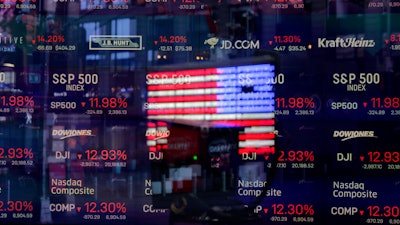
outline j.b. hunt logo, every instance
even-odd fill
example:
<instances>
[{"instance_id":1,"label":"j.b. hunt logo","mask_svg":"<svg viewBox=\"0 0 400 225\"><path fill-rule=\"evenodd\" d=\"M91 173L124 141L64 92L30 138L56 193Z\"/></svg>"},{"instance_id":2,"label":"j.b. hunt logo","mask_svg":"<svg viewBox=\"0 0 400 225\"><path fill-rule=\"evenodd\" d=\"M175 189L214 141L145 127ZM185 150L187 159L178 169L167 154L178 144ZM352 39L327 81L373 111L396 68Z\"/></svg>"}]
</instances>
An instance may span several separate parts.
<instances>
[{"instance_id":1,"label":"j.b. hunt logo","mask_svg":"<svg viewBox=\"0 0 400 225\"><path fill-rule=\"evenodd\" d=\"M377 138L379 137L375 136L374 131L351 131L335 130L333 134L333 137L337 137L342 138L341 141L344 141L355 138Z\"/></svg>"},{"instance_id":2,"label":"j.b. hunt logo","mask_svg":"<svg viewBox=\"0 0 400 225\"><path fill-rule=\"evenodd\" d=\"M142 36L138 35L90 35L89 38L89 49L92 50L143 50L142 41Z\"/></svg>"},{"instance_id":3,"label":"j.b. hunt logo","mask_svg":"<svg viewBox=\"0 0 400 225\"><path fill-rule=\"evenodd\" d=\"M353 37L351 38L345 38L337 37L336 39L318 38L318 48L347 48L351 47L352 48L363 47L370 48L375 47L375 41L373 40L366 40L363 38L358 39Z\"/></svg>"},{"instance_id":4,"label":"j.b. hunt logo","mask_svg":"<svg viewBox=\"0 0 400 225\"><path fill-rule=\"evenodd\" d=\"M238 40L231 42L233 41L226 40L222 40L220 49L258 49L260 48L260 44L259 40L255 41L251 40ZM215 47L219 42L219 38L213 37L212 38L206 39L204 42L204 44L206 44L210 45L210 49L214 49Z\"/></svg>"}]
</instances>

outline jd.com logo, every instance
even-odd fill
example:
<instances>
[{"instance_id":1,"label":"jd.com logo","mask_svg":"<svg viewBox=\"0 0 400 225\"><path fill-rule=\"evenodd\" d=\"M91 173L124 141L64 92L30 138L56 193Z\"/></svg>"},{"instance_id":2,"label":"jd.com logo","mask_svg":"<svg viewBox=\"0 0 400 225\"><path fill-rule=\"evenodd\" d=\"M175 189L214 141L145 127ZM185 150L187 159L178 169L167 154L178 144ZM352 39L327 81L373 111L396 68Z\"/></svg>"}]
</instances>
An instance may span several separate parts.
<instances>
[{"instance_id":1,"label":"jd.com logo","mask_svg":"<svg viewBox=\"0 0 400 225\"><path fill-rule=\"evenodd\" d=\"M220 49L258 49L260 48L260 44L259 40L255 41L251 40L237 40L233 42L228 40L222 40ZM212 38L206 39L204 43L204 44L208 44L210 47L210 49L214 49L215 47L219 42L219 38L213 37Z\"/></svg>"}]
</instances>

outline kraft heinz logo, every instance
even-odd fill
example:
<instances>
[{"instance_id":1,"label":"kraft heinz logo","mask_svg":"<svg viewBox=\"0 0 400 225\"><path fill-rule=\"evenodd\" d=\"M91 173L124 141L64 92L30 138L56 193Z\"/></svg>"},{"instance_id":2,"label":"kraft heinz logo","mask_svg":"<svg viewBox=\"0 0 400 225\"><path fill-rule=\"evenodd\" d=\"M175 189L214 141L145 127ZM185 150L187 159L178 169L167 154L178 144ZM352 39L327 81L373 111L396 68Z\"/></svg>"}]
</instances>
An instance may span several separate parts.
<instances>
[{"instance_id":1,"label":"kraft heinz logo","mask_svg":"<svg viewBox=\"0 0 400 225\"><path fill-rule=\"evenodd\" d=\"M375 41L373 40L367 40L363 38L358 39L353 37L351 38L345 38L337 37L336 39L318 38L318 48L347 48L351 47L352 48L363 47L370 48L375 47Z\"/></svg>"}]
</instances>

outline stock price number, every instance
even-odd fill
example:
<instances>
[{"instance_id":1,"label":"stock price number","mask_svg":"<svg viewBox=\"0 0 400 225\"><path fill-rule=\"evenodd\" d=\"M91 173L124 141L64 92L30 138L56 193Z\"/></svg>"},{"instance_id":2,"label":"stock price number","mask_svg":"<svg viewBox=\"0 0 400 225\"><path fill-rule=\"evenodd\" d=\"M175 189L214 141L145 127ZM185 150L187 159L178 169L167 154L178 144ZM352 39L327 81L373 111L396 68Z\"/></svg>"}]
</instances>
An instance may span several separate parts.
<instances>
[{"instance_id":1,"label":"stock price number","mask_svg":"<svg viewBox=\"0 0 400 225\"><path fill-rule=\"evenodd\" d=\"M0 3L0 9L7 9L11 8L11 5L10 4ZM1 216L0 218L2 218Z\"/></svg>"},{"instance_id":2,"label":"stock price number","mask_svg":"<svg viewBox=\"0 0 400 225\"><path fill-rule=\"evenodd\" d=\"M277 215L281 215L300 216L313 216L315 212L313 206L314 205L306 204L290 204L286 205L281 203L276 203L278 204L273 204L272 207L273 214Z\"/></svg>"},{"instance_id":3,"label":"stock price number","mask_svg":"<svg viewBox=\"0 0 400 225\"><path fill-rule=\"evenodd\" d=\"M391 42L400 42L400 34L391 34L389 40ZM400 2L396 3L400 6Z\"/></svg>"},{"instance_id":4,"label":"stock price number","mask_svg":"<svg viewBox=\"0 0 400 225\"><path fill-rule=\"evenodd\" d=\"M117 4L113 5L108 5L108 9L128 9L129 8L128 5L123 4L125 5L120 4Z\"/></svg>"},{"instance_id":5,"label":"stock price number","mask_svg":"<svg viewBox=\"0 0 400 225\"><path fill-rule=\"evenodd\" d=\"M15 148L12 147L7 149L0 147L0 159L6 159L4 158L13 159L33 159L34 157L34 153L32 150L32 148L23 148L19 147Z\"/></svg>"},{"instance_id":6,"label":"stock price number","mask_svg":"<svg viewBox=\"0 0 400 225\"><path fill-rule=\"evenodd\" d=\"M14 107L33 107L36 105L32 96L1 96L0 98L0 102L2 106L9 107L7 106Z\"/></svg>"},{"instance_id":7,"label":"stock price number","mask_svg":"<svg viewBox=\"0 0 400 225\"><path fill-rule=\"evenodd\" d=\"M114 149L109 150L105 149L101 150L91 149L85 151L86 158L89 160L96 161L96 160L111 161L126 161L127 159L127 154L126 150L112 150Z\"/></svg>"},{"instance_id":8,"label":"stock price number","mask_svg":"<svg viewBox=\"0 0 400 225\"><path fill-rule=\"evenodd\" d=\"M370 99L371 104L372 108L377 109L381 108L386 109L390 109L388 108L395 109L399 109L400 107L400 98L398 97L389 97L383 98L375 97Z\"/></svg>"},{"instance_id":9,"label":"stock price number","mask_svg":"<svg viewBox=\"0 0 400 225\"><path fill-rule=\"evenodd\" d=\"M196 3L201 1L197 0L178 0L178 2L180 2L184 4L187 3L185 4L190 3ZM176 1L177 0L173 1L176 2Z\"/></svg>"},{"instance_id":10,"label":"stock price number","mask_svg":"<svg viewBox=\"0 0 400 225\"><path fill-rule=\"evenodd\" d=\"M394 2L390 1L389 4L390 7L400 7L400 2L396 2L392 1Z\"/></svg>"},{"instance_id":11,"label":"stock price number","mask_svg":"<svg viewBox=\"0 0 400 225\"><path fill-rule=\"evenodd\" d=\"M89 104L91 108L110 109L115 109L120 108L125 109L128 107L128 103L127 98L107 97L100 98L94 97L92 97L87 100L89 100ZM84 106L85 105L85 101L83 105Z\"/></svg>"},{"instance_id":12,"label":"stock price number","mask_svg":"<svg viewBox=\"0 0 400 225\"><path fill-rule=\"evenodd\" d=\"M85 203L84 204L84 208L87 213L108 213L115 214L113 213L125 214L127 210L125 202L99 202L101 203L93 202L87 202Z\"/></svg>"},{"instance_id":13,"label":"stock price number","mask_svg":"<svg viewBox=\"0 0 400 225\"><path fill-rule=\"evenodd\" d=\"M5 211L12 212L33 212L34 208L32 201L13 200L9 200L11 201L3 202L5 201L0 201L0 212L7 212Z\"/></svg>"},{"instance_id":14,"label":"stock price number","mask_svg":"<svg viewBox=\"0 0 400 225\"><path fill-rule=\"evenodd\" d=\"M100 220L101 218L101 216L97 214L93 215L95 214L85 214L83 217L83 219L88 220Z\"/></svg>"},{"instance_id":15,"label":"stock price number","mask_svg":"<svg viewBox=\"0 0 400 225\"><path fill-rule=\"evenodd\" d=\"M76 46L74 45L56 45L55 48L56 51L72 51L76 50Z\"/></svg>"},{"instance_id":16,"label":"stock price number","mask_svg":"<svg viewBox=\"0 0 400 225\"><path fill-rule=\"evenodd\" d=\"M367 153L367 157L366 159L371 163L399 163L400 161L400 152L388 152L388 151L381 153L383 152L375 151L371 151Z\"/></svg>"},{"instance_id":17,"label":"stock price number","mask_svg":"<svg viewBox=\"0 0 400 225\"><path fill-rule=\"evenodd\" d=\"M310 97L293 97L287 98L282 97L278 98L275 98L276 108L280 108L285 109L285 108L294 109L313 109L317 106L315 106L314 98Z\"/></svg>"},{"instance_id":18,"label":"stock price number","mask_svg":"<svg viewBox=\"0 0 400 225\"><path fill-rule=\"evenodd\" d=\"M383 207L376 205L372 205L374 206L368 206L367 209L368 216L373 217L387 217L385 218L391 217L398 218L400 215L400 207L398 206L383 206Z\"/></svg>"},{"instance_id":19,"label":"stock price number","mask_svg":"<svg viewBox=\"0 0 400 225\"><path fill-rule=\"evenodd\" d=\"M127 3L130 1L128 0L100 0L100 2L109 3ZM92 3L98 2L95 0L90 0L91 4Z\"/></svg>"},{"instance_id":20,"label":"stock price number","mask_svg":"<svg viewBox=\"0 0 400 225\"><path fill-rule=\"evenodd\" d=\"M315 152L306 150L307 151L297 150L290 150L286 152L284 151L279 151L279 155L278 160L280 162L286 162L284 161L293 162L314 162L315 156L314 158L314 153Z\"/></svg>"},{"instance_id":21,"label":"stock price number","mask_svg":"<svg viewBox=\"0 0 400 225\"><path fill-rule=\"evenodd\" d=\"M36 0L14 0L8 1L4 0L0 0L0 3L11 2L19 4L20 3L35 3L38 1Z\"/></svg>"}]
</instances>

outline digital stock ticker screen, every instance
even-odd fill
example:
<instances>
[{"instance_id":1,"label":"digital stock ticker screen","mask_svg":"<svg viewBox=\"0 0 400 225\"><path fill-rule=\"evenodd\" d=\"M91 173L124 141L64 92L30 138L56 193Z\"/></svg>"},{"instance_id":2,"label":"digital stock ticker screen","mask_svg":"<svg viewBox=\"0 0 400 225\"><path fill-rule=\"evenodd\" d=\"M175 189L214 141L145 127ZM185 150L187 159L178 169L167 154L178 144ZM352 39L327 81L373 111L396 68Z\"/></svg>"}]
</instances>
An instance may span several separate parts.
<instances>
[{"instance_id":1,"label":"digital stock ticker screen","mask_svg":"<svg viewBox=\"0 0 400 225\"><path fill-rule=\"evenodd\" d=\"M0 224L34 224L175 225L204 224L239 225L275 225L400 224L400 114L400 0L0 0Z\"/></svg>"}]
</instances>

